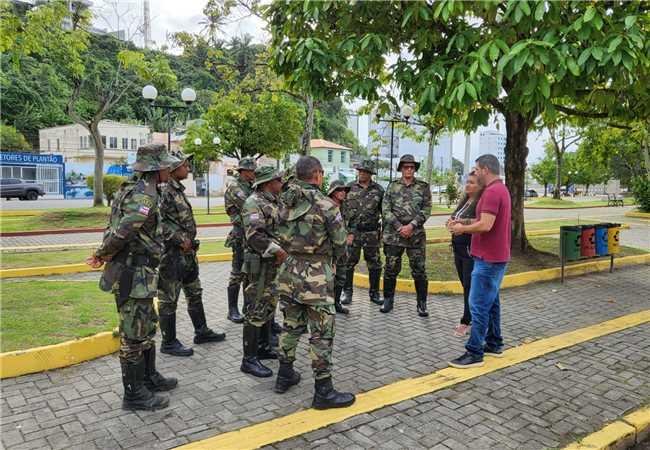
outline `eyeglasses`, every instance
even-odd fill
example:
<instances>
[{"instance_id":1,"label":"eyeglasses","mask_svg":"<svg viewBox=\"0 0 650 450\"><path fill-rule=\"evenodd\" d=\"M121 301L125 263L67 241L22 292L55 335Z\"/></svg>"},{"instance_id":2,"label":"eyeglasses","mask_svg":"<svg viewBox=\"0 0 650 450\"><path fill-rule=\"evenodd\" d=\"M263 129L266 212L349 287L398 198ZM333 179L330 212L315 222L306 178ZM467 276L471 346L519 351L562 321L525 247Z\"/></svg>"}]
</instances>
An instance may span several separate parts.
<instances>
[{"instance_id":1,"label":"eyeglasses","mask_svg":"<svg viewBox=\"0 0 650 450\"><path fill-rule=\"evenodd\" d=\"M407 170L415 170L415 166L411 165L403 165L401 169L402 171Z\"/></svg>"}]
</instances>

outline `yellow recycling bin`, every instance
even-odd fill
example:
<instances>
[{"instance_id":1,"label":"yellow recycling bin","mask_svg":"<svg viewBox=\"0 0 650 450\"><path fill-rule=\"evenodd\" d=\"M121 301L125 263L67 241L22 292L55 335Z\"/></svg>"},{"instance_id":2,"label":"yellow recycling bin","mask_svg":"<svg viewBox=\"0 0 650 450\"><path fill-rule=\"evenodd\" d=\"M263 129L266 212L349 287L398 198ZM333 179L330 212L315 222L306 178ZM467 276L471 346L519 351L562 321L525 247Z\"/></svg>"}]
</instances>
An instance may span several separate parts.
<instances>
[{"instance_id":1,"label":"yellow recycling bin","mask_svg":"<svg viewBox=\"0 0 650 450\"><path fill-rule=\"evenodd\" d=\"M620 224L609 224L608 231L608 254L618 254L620 251Z\"/></svg>"}]
</instances>

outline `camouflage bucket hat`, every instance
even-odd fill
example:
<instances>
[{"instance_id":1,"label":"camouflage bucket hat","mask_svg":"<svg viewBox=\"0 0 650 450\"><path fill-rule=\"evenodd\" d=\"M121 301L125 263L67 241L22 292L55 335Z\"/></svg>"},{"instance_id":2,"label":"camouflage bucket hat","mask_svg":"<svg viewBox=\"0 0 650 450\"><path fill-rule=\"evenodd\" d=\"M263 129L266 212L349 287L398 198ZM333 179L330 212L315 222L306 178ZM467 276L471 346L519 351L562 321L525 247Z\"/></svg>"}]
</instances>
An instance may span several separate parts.
<instances>
[{"instance_id":1,"label":"camouflage bucket hat","mask_svg":"<svg viewBox=\"0 0 650 450\"><path fill-rule=\"evenodd\" d=\"M360 164L356 165L355 169L358 170L367 172L374 175L376 174L375 163L370 159L364 159Z\"/></svg>"},{"instance_id":2,"label":"camouflage bucket hat","mask_svg":"<svg viewBox=\"0 0 650 450\"><path fill-rule=\"evenodd\" d=\"M350 187L346 185L341 181L339 180L335 180L330 184L328 192L328 196L330 196L336 191L340 189L344 189L347 193L348 191L349 193Z\"/></svg>"},{"instance_id":3,"label":"camouflage bucket hat","mask_svg":"<svg viewBox=\"0 0 650 450\"><path fill-rule=\"evenodd\" d=\"M274 168L270 166L264 166L258 167L255 171L255 181L253 184L253 188L256 188L267 182L272 181L276 179L281 180L282 174Z\"/></svg>"},{"instance_id":4,"label":"camouflage bucket hat","mask_svg":"<svg viewBox=\"0 0 650 450\"><path fill-rule=\"evenodd\" d=\"M188 160L191 164L191 162L194 156L193 154L187 155L185 154L181 151L175 151L177 152L172 152L172 156L178 159L178 161L170 166L170 171L173 171L179 167Z\"/></svg>"},{"instance_id":5,"label":"camouflage bucket hat","mask_svg":"<svg viewBox=\"0 0 650 450\"><path fill-rule=\"evenodd\" d=\"M404 154L400 159L397 169L398 172L401 172L401 166L406 163L411 163L415 165L415 171L419 171L420 163L415 160L414 156L409 154Z\"/></svg>"},{"instance_id":6,"label":"camouflage bucket hat","mask_svg":"<svg viewBox=\"0 0 650 450\"><path fill-rule=\"evenodd\" d=\"M242 158L241 160L240 158L238 165L237 170L248 170L255 171L257 167L255 160L252 158Z\"/></svg>"},{"instance_id":7,"label":"camouflage bucket hat","mask_svg":"<svg viewBox=\"0 0 650 450\"><path fill-rule=\"evenodd\" d=\"M148 144L138 148L136 156L136 160L132 167L134 171L145 172L156 171L169 168L174 164L178 163L179 159L168 153L164 144Z\"/></svg>"}]
</instances>

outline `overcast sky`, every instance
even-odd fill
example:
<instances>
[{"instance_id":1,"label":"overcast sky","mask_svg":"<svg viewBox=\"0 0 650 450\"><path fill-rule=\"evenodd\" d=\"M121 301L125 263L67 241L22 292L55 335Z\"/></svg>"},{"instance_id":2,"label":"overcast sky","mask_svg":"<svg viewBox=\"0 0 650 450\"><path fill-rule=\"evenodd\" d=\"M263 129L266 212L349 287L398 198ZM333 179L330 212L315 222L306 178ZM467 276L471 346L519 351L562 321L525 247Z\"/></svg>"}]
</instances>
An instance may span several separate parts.
<instances>
[{"instance_id":1,"label":"overcast sky","mask_svg":"<svg viewBox=\"0 0 650 450\"><path fill-rule=\"evenodd\" d=\"M182 31L197 33L202 31L203 8L207 0L150 0L152 38L159 48L167 43L167 35L175 32ZM136 33L137 26L142 23L143 11L143 0L96 0L94 4L97 15L102 17L96 19L95 25L100 28L117 29L117 17L120 16L120 28L133 28L126 31L130 34ZM224 39L236 36L251 35L256 42L263 42L269 38L264 28L264 23L258 17L250 16L233 22L227 25L224 30ZM528 160L530 165L543 156L543 146L548 137L547 132L540 133L529 133L528 145L530 152ZM461 133L454 136L454 157L462 161L464 149L464 139ZM367 120L361 122L361 143L366 145ZM139 35L133 39L140 46L143 38ZM501 125L501 132L505 133L505 126ZM496 128L492 125L488 128Z\"/></svg>"}]
</instances>

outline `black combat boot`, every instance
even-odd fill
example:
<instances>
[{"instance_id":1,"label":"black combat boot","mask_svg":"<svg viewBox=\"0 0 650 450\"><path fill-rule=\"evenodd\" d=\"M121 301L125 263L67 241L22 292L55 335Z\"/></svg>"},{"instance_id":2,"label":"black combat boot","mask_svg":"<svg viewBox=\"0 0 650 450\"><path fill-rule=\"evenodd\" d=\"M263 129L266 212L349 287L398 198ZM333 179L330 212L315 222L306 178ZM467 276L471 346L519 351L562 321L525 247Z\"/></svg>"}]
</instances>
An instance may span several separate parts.
<instances>
[{"instance_id":1,"label":"black combat boot","mask_svg":"<svg viewBox=\"0 0 650 450\"><path fill-rule=\"evenodd\" d=\"M273 374L272 370L262 364L257 357L259 335L260 329L257 327L250 325L244 325L243 330L243 348L244 356L240 368L242 372L250 374L256 377L271 377Z\"/></svg>"},{"instance_id":2,"label":"black combat boot","mask_svg":"<svg viewBox=\"0 0 650 450\"><path fill-rule=\"evenodd\" d=\"M381 300L379 292L381 273L381 269L369 270L369 282L370 286L369 291L369 297L371 302L379 305L383 305L383 301Z\"/></svg>"},{"instance_id":3,"label":"black combat boot","mask_svg":"<svg viewBox=\"0 0 650 450\"><path fill-rule=\"evenodd\" d=\"M299 372L295 371L293 367L293 363L285 362L280 362L278 374L276 381L275 388L274 387L275 392L281 394L286 392L290 387L298 384L301 380L301 376Z\"/></svg>"},{"instance_id":4,"label":"black combat boot","mask_svg":"<svg viewBox=\"0 0 650 450\"><path fill-rule=\"evenodd\" d=\"M138 362L133 362L121 361L123 385L124 387L124 394L122 406L123 410L156 410L166 408L169 404L169 398L166 396L155 394L145 387L144 383L145 367L144 357L141 357Z\"/></svg>"},{"instance_id":5,"label":"black combat boot","mask_svg":"<svg viewBox=\"0 0 650 450\"><path fill-rule=\"evenodd\" d=\"M384 277L384 300L382 308L381 307L380 312L385 313L392 311L394 303L394 296L396 283L396 279L392 278Z\"/></svg>"},{"instance_id":6,"label":"black combat boot","mask_svg":"<svg viewBox=\"0 0 650 450\"><path fill-rule=\"evenodd\" d=\"M428 282L426 279L425 279L419 279L415 281L416 292L417 304L417 312L420 317L428 317L429 315L427 311Z\"/></svg>"},{"instance_id":7,"label":"black combat boot","mask_svg":"<svg viewBox=\"0 0 650 450\"><path fill-rule=\"evenodd\" d=\"M278 355L273 349L273 339L271 321L267 321L259 330L258 346L257 359L262 360L278 359Z\"/></svg>"},{"instance_id":8,"label":"black combat boot","mask_svg":"<svg viewBox=\"0 0 650 450\"><path fill-rule=\"evenodd\" d=\"M227 291L228 299L228 314L227 319L235 323L243 323L244 319L240 314L238 308L239 285L232 285L228 287Z\"/></svg>"},{"instance_id":9,"label":"black combat boot","mask_svg":"<svg viewBox=\"0 0 650 450\"><path fill-rule=\"evenodd\" d=\"M144 384L146 388L153 392L168 391L176 388L178 384L178 380L172 377L166 378L156 370L156 356L155 345L151 345L153 346L143 352L145 364Z\"/></svg>"},{"instance_id":10,"label":"black combat boot","mask_svg":"<svg viewBox=\"0 0 650 450\"><path fill-rule=\"evenodd\" d=\"M355 396L350 393L343 393L336 391L333 387L331 377L326 378L315 381L315 390L312 407L316 409L326 409L346 407L352 405L355 401Z\"/></svg>"},{"instance_id":11,"label":"black combat boot","mask_svg":"<svg viewBox=\"0 0 650 450\"><path fill-rule=\"evenodd\" d=\"M349 310L341 305L341 294L343 289L339 286L335 286L334 299L335 309L337 313L345 314L349 314Z\"/></svg>"},{"instance_id":12,"label":"black combat boot","mask_svg":"<svg viewBox=\"0 0 650 450\"><path fill-rule=\"evenodd\" d=\"M352 268L346 271L346 275L345 284L343 290L343 294L341 297L341 304L352 304L353 287L353 283L354 269Z\"/></svg>"},{"instance_id":13,"label":"black combat boot","mask_svg":"<svg viewBox=\"0 0 650 450\"><path fill-rule=\"evenodd\" d=\"M224 340L226 336L225 333L217 333L207 327L206 319L203 305L201 301L190 309L188 307L188 312L193 324L195 330L194 343L199 344L210 342L219 342Z\"/></svg>"},{"instance_id":14,"label":"black combat boot","mask_svg":"<svg viewBox=\"0 0 650 450\"><path fill-rule=\"evenodd\" d=\"M160 328L162 336L162 341L160 349L161 353L169 354L175 356L180 356L185 357L193 355L193 349L184 346L176 337L176 314L160 315L159 320Z\"/></svg>"}]
</instances>

